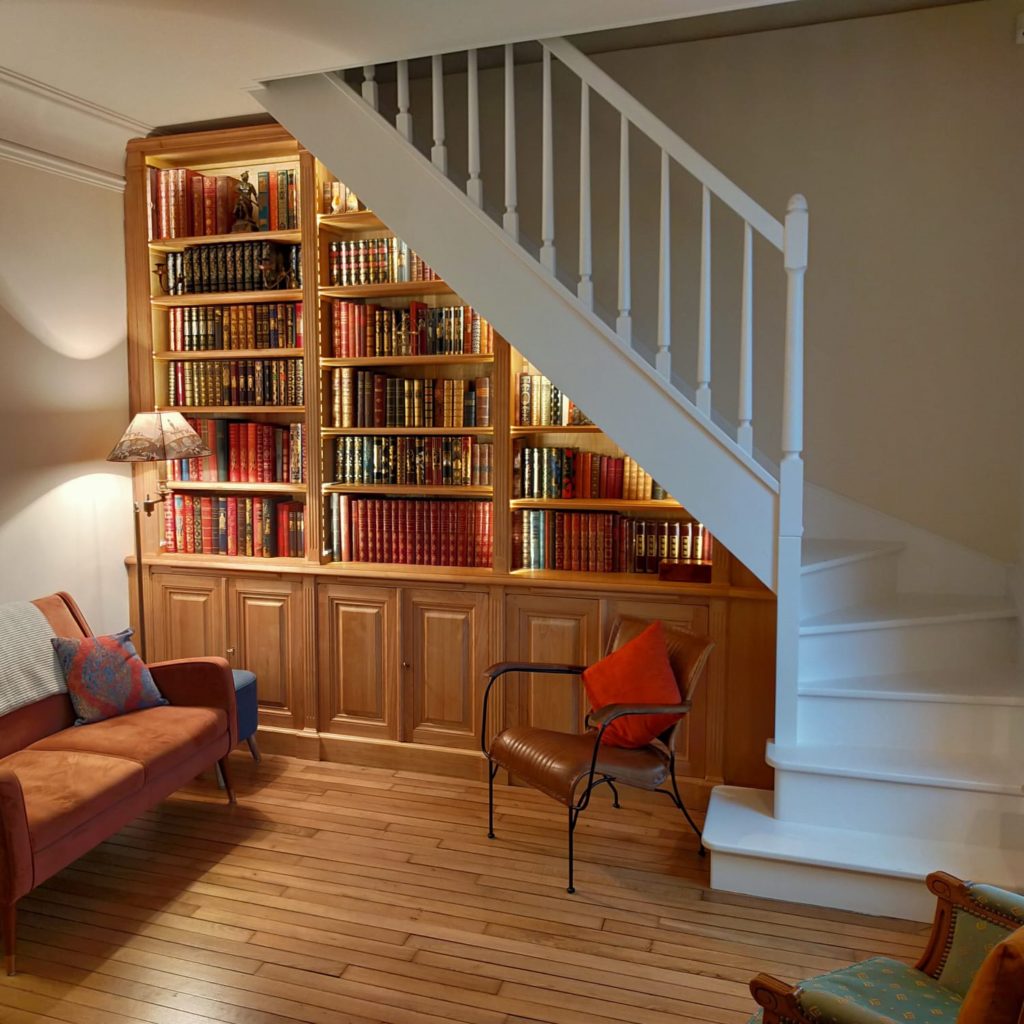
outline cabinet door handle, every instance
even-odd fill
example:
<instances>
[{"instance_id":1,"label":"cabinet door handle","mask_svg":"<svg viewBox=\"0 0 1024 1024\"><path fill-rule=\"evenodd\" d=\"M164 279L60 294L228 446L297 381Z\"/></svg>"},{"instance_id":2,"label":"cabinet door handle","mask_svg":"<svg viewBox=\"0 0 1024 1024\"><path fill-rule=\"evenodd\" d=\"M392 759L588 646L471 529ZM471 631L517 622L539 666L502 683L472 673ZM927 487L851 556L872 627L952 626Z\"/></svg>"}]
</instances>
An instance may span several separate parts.
<instances>
[{"instance_id":1,"label":"cabinet door handle","mask_svg":"<svg viewBox=\"0 0 1024 1024\"><path fill-rule=\"evenodd\" d=\"M409 669L411 666L410 662L406 661L402 661L401 666L404 669Z\"/></svg>"},{"instance_id":2,"label":"cabinet door handle","mask_svg":"<svg viewBox=\"0 0 1024 1024\"><path fill-rule=\"evenodd\" d=\"M235 648L233 647L228 647L225 652L229 655L234 655L235 653Z\"/></svg>"}]
</instances>

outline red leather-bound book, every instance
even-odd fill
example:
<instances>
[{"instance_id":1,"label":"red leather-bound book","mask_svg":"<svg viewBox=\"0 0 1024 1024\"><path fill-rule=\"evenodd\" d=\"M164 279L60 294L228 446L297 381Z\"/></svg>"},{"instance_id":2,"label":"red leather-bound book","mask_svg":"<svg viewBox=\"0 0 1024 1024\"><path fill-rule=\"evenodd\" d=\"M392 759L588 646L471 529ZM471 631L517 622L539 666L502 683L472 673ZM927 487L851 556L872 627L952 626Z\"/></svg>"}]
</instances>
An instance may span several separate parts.
<instances>
[{"instance_id":1,"label":"red leather-bound book","mask_svg":"<svg viewBox=\"0 0 1024 1024\"><path fill-rule=\"evenodd\" d=\"M290 554L290 510L288 502L280 502L276 508L276 551L284 557Z\"/></svg>"},{"instance_id":2,"label":"red leather-bound book","mask_svg":"<svg viewBox=\"0 0 1024 1024\"><path fill-rule=\"evenodd\" d=\"M470 566L474 563L469 557L467 539L469 528L469 521L467 517L467 503L458 501L457 506L455 532L456 530L456 552L457 564L461 566Z\"/></svg>"},{"instance_id":3,"label":"red leather-bound book","mask_svg":"<svg viewBox=\"0 0 1024 1024\"><path fill-rule=\"evenodd\" d=\"M268 185L269 213L269 230L278 230L280 227L279 191L277 177L279 172L272 170L269 172Z\"/></svg>"},{"instance_id":4,"label":"red leather-bound book","mask_svg":"<svg viewBox=\"0 0 1024 1024\"><path fill-rule=\"evenodd\" d=\"M435 565L442 564L441 559L440 519L438 502L430 501L425 504L426 564Z\"/></svg>"},{"instance_id":5,"label":"red leather-bound book","mask_svg":"<svg viewBox=\"0 0 1024 1024\"><path fill-rule=\"evenodd\" d=\"M263 498L254 498L253 503L253 556L258 557L263 557L263 525L264 503Z\"/></svg>"},{"instance_id":6,"label":"red leather-bound book","mask_svg":"<svg viewBox=\"0 0 1024 1024\"><path fill-rule=\"evenodd\" d=\"M611 496L609 473L611 460L606 456L598 456L598 488L597 497L602 498L610 498Z\"/></svg>"},{"instance_id":7,"label":"red leather-bound book","mask_svg":"<svg viewBox=\"0 0 1024 1024\"><path fill-rule=\"evenodd\" d=\"M192 233L196 235L205 235L204 227L203 206L203 179L201 175L196 175L188 180L188 200L190 208L190 228Z\"/></svg>"},{"instance_id":8,"label":"red leather-bound book","mask_svg":"<svg viewBox=\"0 0 1024 1024\"><path fill-rule=\"evenodd\" d=\"M383 503L382 516L382 533L383 547L381 561L389 563L397 562L395 547L395 501L385 499Z\"/></svg>"},{"instance_id":9,"label":"red leather-bound book","mask_svg":"<svg viewBox=\"0 0 1024 1024\"><path fill-rule=\"evenodd\" d=\"M177 549L175 527L175 501L181 496L170 496L165 500L163 508L164 524L164 537L162 545L163 550L168 553L175 553Z\"/></svg>"},{"instance_id":10,"label":"red leather-bound book","mask_svg":"<svg viewBox=\"0 0 1024 1024\"><path fill-rule=\"evenodd\" d=\"M374 546L375 554L374 561L382 563L389 561L389 547L390 539L385 530L384 522L385 512L385 507L391 505L387 499L374 499Z\"/></svg>"},{"instance_id":11,"label":"red leather-bound book","mask_svg":"<svg viewBox=\"0 0 1024 1024\"><path fill-rule=\"evenodd\" d=\"M241 476L241 424L231 421L228 425L228 481L233 482L240 482Z\"/></svg>"},{"instance_id":12,"label":"red leather-bound book","mask_svg":"<svg viewBox=\"0 0 1024 1024\"><path fill-rule=\"evenodd\" d=\"M623 497L624 472L624 460L621 458L612 458L609 472L609 497L618 499Z\"/></svg>"},{"instance_id":13,"label":"red leather-bound book","mask_svg":"<svg viewBox=\"0 0 1024 1024\"><path fill-rule=\"evenodd\" d=\"M213 528L213 497L203 495L200 499L201 533L201 548L204 553L212 553L216 550L215 546Z\"/></svg>"},{"instance_id":14,"label":"red leather-bound book","mask_svg":"<svg viewBox=\"0 0 1024 1024\"><path fill-rule=\"evenodd\" d=\"M238 498L230 495L227 499L227 554L230 556L238 556L238 546Z\"/></svg>"},{"instance_id":15,"label":"red leather-bound book","mask_svg":"<svg viewBox=\"0 0 1024 1024\"><path fill-rule=\"evenodd\" d=\"M344 301L335 299L331 304L331 350L334 357L345 357L349 355L347 348L348 312L347 305Z\"/></svg>"},{"instance_id":16,"label":"red leather-bound book","mask_svg":"<svg viewBox=\"0 0 1024 1024\"><path fill-rule=\"evenodd\" d=\"M186 553L195 553L195 540L193 496L189 494L185 494L183 502L183 516L185 545L184 549Z\"/></svg>"},{"instance_id":17,"label":"red leather-bound book","mask_svg":"<svg viewBox=\"0 0 1024 1024\"><path fill-rule=\"evenodd\" d=\"M367 535L365 499L353 499L351 505L351 513L353 534L352 541L352 555L354 561L363 562L367 561L366 552L366 539ZM344 545L344 532L342 539Z\"/></svg>"},{"instance_id":18,"label":"red leather-bound book","mask_svg":"<svg viewBox=\"0 0 1024 1024\"><path fill-rule=\"evenodd\" d=\"M246 441L245 446L246 460L243 480L250 482L259 482L259 451L258 447L259 439L258 423L250 422L245 424Z\"/></svg>"},{"instance_id":19,"label":"red leather-bound book","mask_svg":"<svg viewBox=\"0 0 1024 1024\"><path fill-rule=\"evenodd\" d=\"M210 176L202 176L203 212L203 228L201 233L205 235L212 235L217 233L217 178Z\"/></svg>"},{"instance_id":20,"label":"red leather-bound book","mask_svg":"<svg viewBox=\"0 0 1024 1024\"><path fill-rule=\"evenodd\" d=\"M581 571L583 567L582 561L581 514L575 512L569 514L570 544L570 558L568 568L572 571Z\"/></svg>"},{"instance_id":21,"label":"red leather-bound book","mask_svg":"<svg viewBox=\"0 0 1024 1024\"><path fill-rule=\"evenodd\" d=\"M233 211L237 195L238 180L230 176L220 174L216 179L216 220L214 233L223 234L230 231L233 221Z\"/></svg>"}]
</instances>

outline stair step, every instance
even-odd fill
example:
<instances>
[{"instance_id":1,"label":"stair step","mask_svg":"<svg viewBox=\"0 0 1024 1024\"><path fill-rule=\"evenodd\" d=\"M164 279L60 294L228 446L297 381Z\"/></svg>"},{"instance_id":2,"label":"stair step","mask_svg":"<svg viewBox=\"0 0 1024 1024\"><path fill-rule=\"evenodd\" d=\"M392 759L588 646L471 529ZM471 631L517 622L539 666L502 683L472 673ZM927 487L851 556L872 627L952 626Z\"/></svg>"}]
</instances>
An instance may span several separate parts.
<instances>
[{"instance_id":1,"label":"stair step","mask_svg":"<svg viewBox=\"0 0 1024 1024\"><path fill-rule=\"evenodd\" d=\"M985 705L1001 707L1024 707L1024 676L1016 666L997 666L978 670L941 670L899 673L888 675L827 679L803 684L798 692L801 697L838 698L860 700L907 701Z\"/></svg>"},{"instance_id":2,"label":"stair step","mask_svg":"<svg viewBox=\"0 0 1024 1024\"><path fill-rule=\"evenodd\" d=\"M772 793L768 791L719 786L712 793L704 830L704 843L711 852L711 883L713 888L771 898L928 922L934 915L935 900L922 883L928 872L942 869L962 878L1017 888L1024 873L1024 850L963 843L955 837L963 833L957 821L949 822L950 838L924 839L783 821L774 818Z\"/></svg>"},{"instance_id":3,"label":"stair step","mask_svg":"<svg viewBox=\"0 0 1024 1024\"><path fill-rule=\"evenodd\" d=\"M1024 760L1015 761L976 754L933 750L915 750L906 748L801 744L788 747L769 742L766 757L768 763L779 770L917 785L1005 794L1020 797L1024 792Z\"/></svg>"},{"instance_id":4,"label":"stair step","mask_svg":"<svg viewBox=\"0 0 1024 1024\"><path fill-rule=\"evenodd\" d=\"M804 538L801 550L801 573L806 574L818 572L865 560L900 553L906 545L896 542Z\"/></svg>"},{"instance_id":5,"label":"stair step","mask_svg":"<svg viewBox=\"0 0 1024 1024\"><path fill-rule=\"evenodd\" d=\"M867 605L853 606L802 619L800 629L801 635L811 635L923 625L940 625L948 623L1016 619L1017 613L1012 601L1004 597L982 597L962 595L900 594L889 600Z\"/></svg>"}]
</instances>

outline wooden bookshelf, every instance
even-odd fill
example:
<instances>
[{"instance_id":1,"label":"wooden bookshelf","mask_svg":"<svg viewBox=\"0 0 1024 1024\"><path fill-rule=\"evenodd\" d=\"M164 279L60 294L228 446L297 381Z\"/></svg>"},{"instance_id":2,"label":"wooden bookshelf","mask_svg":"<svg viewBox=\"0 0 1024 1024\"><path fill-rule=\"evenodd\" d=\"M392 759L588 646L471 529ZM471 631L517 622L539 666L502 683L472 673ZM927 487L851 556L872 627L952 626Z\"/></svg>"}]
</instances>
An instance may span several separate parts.
<instances>
[{"instance_id":1,"label":"wooden bookshelf","mask_svg":"<svg viewBox=\"0 0 1024 1024\"><path fill-rule=\"evenodd\" d=\"M488 664L504 660L595 662L601 655L611 622L620 614L660 619L709 633L717 643L679 749L678 772L697 808L712 785L723 780L739 785L771 785L762 750L772 727L770 705L757 695L772 692L774 600L723 548L715 544L711 583L671 583L646 573L518 569L516 523L534 510L619 513L626 517L691 521L685 509L672 500L515 498L514 449L518 446L573 447L615 457L621 452L594 424L518 424L516 381L523 359L497 334L490 353L337 358L330 349L332 299L396 309L421 300L429 309L471 302L442 280L335 286L328 283L330 242L395 235L373 210L327 214L322 196L331 174L280 127L265 126L137 139L129 144L126 162L126 244L131 411L160 407L199 419L248 421L280 427L302 424L305 442L304 484L168 480L172 496L297 500L305 504L305 550L302 556L261 557L170 551L162 546L163 514L144 519L144 597L152 630L151 659L207 654L226 657L233 666L259 671L261 742L267 751L462 774L484 780L477 736L481 680ZM299 219L298 229L157 239L148 238L147 166L232 175L263 168L294 169ZM334 557L331 502L426 501L489 509L494 557L488 567L360 561ZM488 426L342 427L331 424L334 371L350 367L391 377L490 381L490 418ZM336 445L344 439L372 436L416 439L469 437L490 447L492 481L486 486L420 486L334 483ZM186 247L259 241L301 246L301 289L160 295L154 268ZM168 364L251 359L302 359L305 401L287 406L169 406ZM303 310L303 346L169 352L171 311L182 307L300 302ZM525 680L510 689L501 717L557 729L580 728L585 707L573 687L543 688ZM141 466L133 469L136 498L155 492L169 467Z\"/></svg>"}]
</instances>

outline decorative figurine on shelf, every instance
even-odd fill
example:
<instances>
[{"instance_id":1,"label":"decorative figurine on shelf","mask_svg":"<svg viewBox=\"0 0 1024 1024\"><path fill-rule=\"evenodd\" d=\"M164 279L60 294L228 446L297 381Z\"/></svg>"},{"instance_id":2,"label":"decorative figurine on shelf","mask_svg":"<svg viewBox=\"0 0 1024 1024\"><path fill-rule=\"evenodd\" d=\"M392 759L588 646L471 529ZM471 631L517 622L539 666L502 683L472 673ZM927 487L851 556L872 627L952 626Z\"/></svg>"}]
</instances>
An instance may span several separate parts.
<instances>
[{"instance_id":1,"label":"decorative figurine on shelf","mask_svg":"<svg viewBox=\"0 0 1024 1024\"><path fill-rule=\"evenodd\" d=\"M153 273L157 276L161 288L164 294L171 294L176 291L178 283L177 276L171 273L168 268L167 261L156 263Z\"/></svg>"},{"instance_id":2,"label":"decorative figurine on shelf","mask_svg":"<svg viewBox=\"0 0 1024 1024\"><path fill-rule=\"evenodd\" d=\"M257 219L257 191L249 181L249 171L243 171L238 185L236 202L233 213L234 221L231 229L232 233L254 232L259 230Z\"/></svg>"},{"instance_id":3,"label":"decorative figurine on shelf","mask_svg":"<svg viewBox=\"0 0 1024 1024\"><path fill-rule=\"evenodd\" d=\"M257 268L261 274L264 290L275 290L285 288L295 289L300 286L294 273L286 265L281 251L275 248L257 263Z\"/></svg>"}]
</instances>

